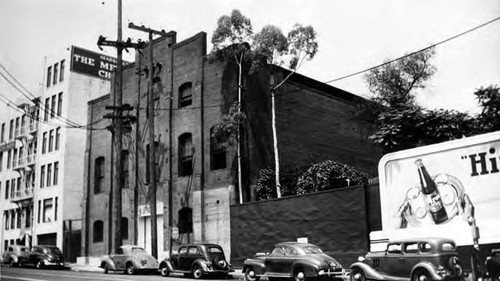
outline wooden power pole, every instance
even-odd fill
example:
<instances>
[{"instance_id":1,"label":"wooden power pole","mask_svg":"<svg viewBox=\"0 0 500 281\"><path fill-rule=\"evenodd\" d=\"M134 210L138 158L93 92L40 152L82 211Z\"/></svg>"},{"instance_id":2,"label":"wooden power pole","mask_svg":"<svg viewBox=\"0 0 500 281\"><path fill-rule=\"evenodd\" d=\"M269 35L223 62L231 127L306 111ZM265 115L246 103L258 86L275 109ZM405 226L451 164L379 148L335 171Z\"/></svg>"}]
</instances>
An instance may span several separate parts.
<instances>
[{"instance_id":1,"label":"wooden power pole","mask_svg":"<svg viewBox=\"0 0 500 281\"><path fill-rule=\"evenodd\" d=\"M154 125L153 80L155 73L155 66L153 56L153 35L167 35L164 30L159 31L144 27L135 25L133 23L129 23L128 27L137 30L149 33L149 59L148 92L148 114L147 118L148 122L147 126L149 133L149 174L149 190L148 195L150 204L151 214L151 253L153 257L158 258L157 210L156 206L157 200L156 195L157 191L156 158L156 145L154 133Z\"/></svg>"},{"instance_id":2,"label":"wooden power pole","mask_svg":"<svg viewBox=\"0 0 500 281\"><path fill-rule=\"evenodd\" d=\"M99 37L97 44L102 51L101 46L111 46L117 48L117 66L115 76L115 84L113 96L113 106L105 107L115 112L112 114L107 114L103 117L113 119L112 133L113 135L113 175L114 175L111 198L112 198L112 229L109 230L109 233L113 233L113 243L112 252L116 252L122 244L122 231L121 227L122 211L122 189L123 185L122 166L123 166L122 159L122 119L127 119L131 116L123 116L122 111L132 109L129 105L123 106L122 102L123 92L123 60L122 56L123 50L129 47L138 48L142 47L140 43L132 43L128 39L126 43L122 39L122 0L118 0L118 12L117 41L109 41L103 36Z\"/></svg>"}]
</instances>

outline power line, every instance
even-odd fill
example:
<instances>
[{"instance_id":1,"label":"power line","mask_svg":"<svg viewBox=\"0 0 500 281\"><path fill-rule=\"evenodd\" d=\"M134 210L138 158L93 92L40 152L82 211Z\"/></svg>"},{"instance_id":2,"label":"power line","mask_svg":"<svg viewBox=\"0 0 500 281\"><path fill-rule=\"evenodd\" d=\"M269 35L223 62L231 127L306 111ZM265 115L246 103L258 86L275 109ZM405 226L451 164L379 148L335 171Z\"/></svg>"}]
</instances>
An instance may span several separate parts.
<instances>
[{"instance_id":1,"label":"power line","mask_svg":"<svg viewBox=\"0 0 500 281\"><path fill-rule=\"evenodd\" d=\"M32 100L38 98L34 95L21 84L0 62L0 67L7 73L9 77L6 77L5 74L4 74L0 72L0 75L12 86L31 102L33 102ZM39 104L39 108L46 114L48 114L57 118L61 120L68 125L74 127L81 127L82 125L71 120L63 117L59 115L58 116L54 110L55 109L50 109L46 106L40 98ZM16 86L10 79L14 80L26 93L25 93Z\"/></svg>"},{"instance_id":2,"label":"power line","mask_svg":"<svg viewBox=\"0 0 500 281\"><path fill-rule=\"evenodd\" d=\"M457 38L490 24L498 20L500 20L500 16L496 18L491 20L473 28L446 39L431 45L425 48L410 53L400 57L373 67L368 68L351 74L337 78L325 82L323 83L327 84L338 81L357 75L377 68L386 65L405 58L416 54L418 53L442 44Z\"/></svg>"}]
</instances>

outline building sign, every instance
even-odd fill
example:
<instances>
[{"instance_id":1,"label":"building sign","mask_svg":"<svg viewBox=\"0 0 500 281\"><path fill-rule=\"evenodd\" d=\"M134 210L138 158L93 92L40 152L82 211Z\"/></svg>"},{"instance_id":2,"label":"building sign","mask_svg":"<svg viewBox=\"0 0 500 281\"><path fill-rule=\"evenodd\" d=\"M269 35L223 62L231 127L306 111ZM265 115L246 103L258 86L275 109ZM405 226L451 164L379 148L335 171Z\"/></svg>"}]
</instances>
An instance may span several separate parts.
<instances>
[{"instance_id":1,"label":"building sign","mask_svg":"<svg viewBox=\"0 0 500 281\"><path fill-rule=\"evenodd\" d=\"M92 76L97 77L108 80L110 80L112 72L116 69L117 65L117 59L113 57L108 56L91 51L83 49L78 47L72 46L71 59L71 71ZM123 65L129 64L127 62L123 62Z\"/></svg>"},{"instance_id":2,"label":"building sign","mask_svg":"<svg viewBox=\"0 0 500 281\"><path fill-rule=\"evenodd\" d=\"M151 216L151 207L148 203L147 205L139 205L138 208L138 213L139 217ZM160 202L156 204L157 211L157 215L163 215L163 204L164 203Z\"/></svg>"},{"instance_id":3,"label":"building sign","mask_svg":"<svg viewBox=\"0 0 500 281\"><path fill-rule=\"evenodd\" d=\"M420 236L441 236L454 239L459 245L468 245L472 244L471 228L468 222L469 217L473 216L480 231L480 243L488 243L499 242L500 232L500 217L497 212L500 201L500 133L494 133L423 147L397 152L384 156L379 164L380 194L382 222L383 231L390 237L401 238Z\"/></svg>"}]
</instances>

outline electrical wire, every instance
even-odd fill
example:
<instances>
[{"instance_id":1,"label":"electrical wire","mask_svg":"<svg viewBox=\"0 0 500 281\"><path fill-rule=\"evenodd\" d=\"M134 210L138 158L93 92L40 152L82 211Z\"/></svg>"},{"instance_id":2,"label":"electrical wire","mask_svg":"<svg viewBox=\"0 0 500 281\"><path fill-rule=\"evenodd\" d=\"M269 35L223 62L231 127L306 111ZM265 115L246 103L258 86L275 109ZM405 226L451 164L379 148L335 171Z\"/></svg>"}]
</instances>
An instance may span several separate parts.
<instances>
[{"instance_id":1,"label":"electrical wire","mask_svg":"<svg viewBox=\"0 0 500 281\"><path fill-rule=\"evenodd\" d=\"M437 46L450 41L467 34L494 22L500 20L500 17L496 17L498 18L493 19L475 27L441 41L419 50L410 53L395 59L386 62L357 72L337 78L325 82L323 83L327 84L345 79L365 72L378 68L385 65L390 64L399 60L412 56L416 54Z\"/></svg>"}]
</instances>

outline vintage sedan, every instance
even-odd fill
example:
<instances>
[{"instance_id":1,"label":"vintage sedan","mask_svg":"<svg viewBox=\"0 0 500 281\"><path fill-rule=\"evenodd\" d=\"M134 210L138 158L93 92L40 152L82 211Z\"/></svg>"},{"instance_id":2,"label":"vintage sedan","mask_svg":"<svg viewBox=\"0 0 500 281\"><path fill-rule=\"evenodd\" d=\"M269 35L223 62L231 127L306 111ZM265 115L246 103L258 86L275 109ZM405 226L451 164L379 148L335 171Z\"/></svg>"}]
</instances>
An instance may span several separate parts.
<instances>
[{"instance_id":1,"label":"vintage sedan","mask_svg":"<svg viewBox=\"0 0 500 281\"><path fill-rule=\"evenodd\" d=\"M126 274L131 275L139 271L158 271L158 262L155 258L150 255L141 247L133 245L123 245L118 249L116 254L107 255L102 257L101 262L99 267L103 269L106 275L109 271L124 271Z\"/></svg>"},{"instance_id":2,"label":"vintage sedan","mask_svg":"<svg viewBox=\"0 0 500 281\"><path fill-rule=\"evenodd\" d=\"M275 245L270 253L258 254L252 258L246 259L244 262L243 272L246 281L257 281L264 276L270 279L281 278L288 278L292 277L296 281L302 281L309 278L323 277L340 278L345 277L345 271L341 265L333 258L323 253L321 249L315 245L309 243L291 242L283 242Z\"/></svg>"},{"instance_id":3,"label":"vintage sedan","mask_svg":"<svg viewBox=\"0 0 500 281\"><path fill-rule=\"evenodd\" d=\"M458 258L454 241L449 239L437 238L419 238L415 239L394 240L389 242L385 251L373 253L368 253L364 258L360 257L359 262L354 263L351 267L351 281L382 280L410 280L414 281L447 280L461 280L463 277L463 270Z\"/></svg>"},{"instance_id":4,"label":"vintage sedan","mask_svg":"<svg viewBox=\"0 0 500 281\"><path fill-rule=\"evenodd\" d=\"M485 278L489 278L494 281L499 281L500 279L500 249L492 249L491 251L491 255L486 258L485 265Z\"/></svg>"},{"instance_id":5,"label":"vintage sedan","mask_svg":"<svg viewBox=\"0 0 500 281\"><path fill-rule=\"evenodd\" d=\"M216 244L204 243L199 244L192 244L182 245L175 254L161 262L160 267L161 276L167 277L171 273L183 273L186 275L190 275L196 279L200 279L204 276L209 275L222 277L226 277L232 270L229 264L226 260L222 247Z\"/></svg>"},{"instance_id":6,"label":"vintage sedan","mask_svg":"<svg viewBox=\"0 0 500 281\"><path fill-rule=\"evenodd\" d=\"M25 258L19 260L19 266L34 266L38 269L49 267L55 267L61 269L65 267L65 262L61 251L58 247L51 245L37 245L32 247L28 254Z\"/></svg>"},{"instance_id":7,"label":"vintage sedan","mask_svg":"<svg viewBox=\"0 0 500 281\"><path fill-rule=\"evenodd\" d=\"M29 248L25 246L21 245L10 245L4 253L3 252L2 258L3 262L10 265L11 266L15 266L22 265L22 260L27 258L27 257L29 253Z\"/></svg>"}]
</instances>

